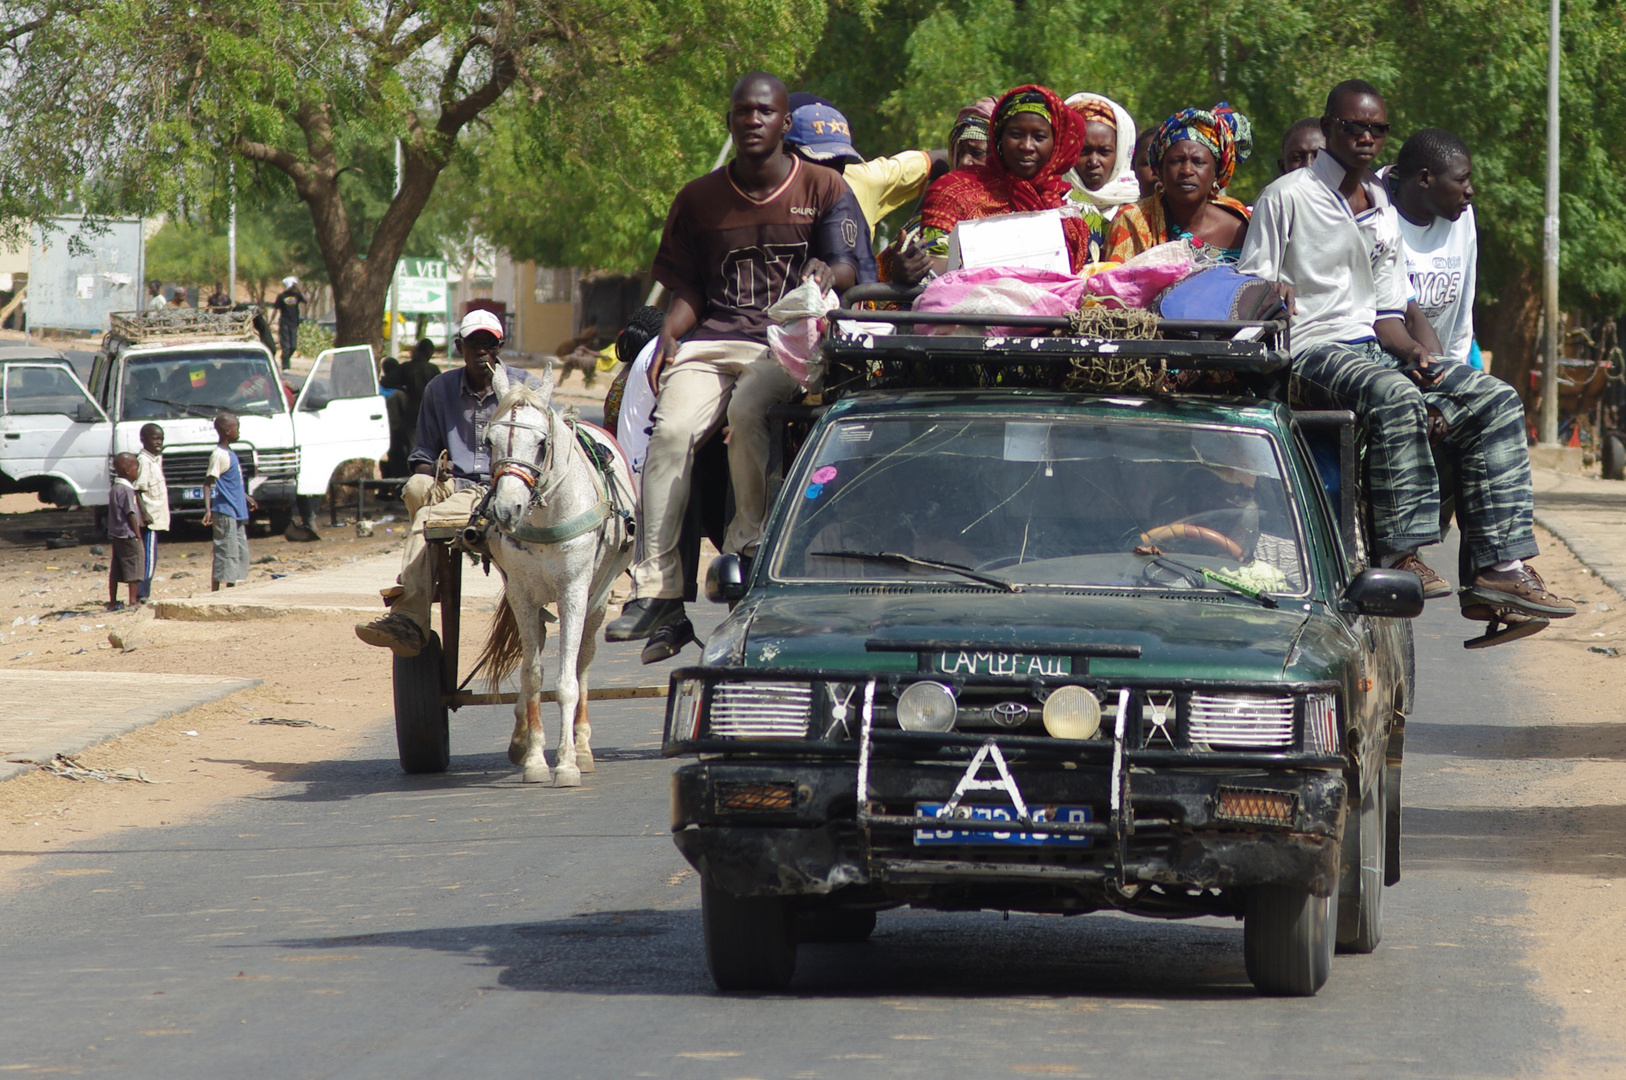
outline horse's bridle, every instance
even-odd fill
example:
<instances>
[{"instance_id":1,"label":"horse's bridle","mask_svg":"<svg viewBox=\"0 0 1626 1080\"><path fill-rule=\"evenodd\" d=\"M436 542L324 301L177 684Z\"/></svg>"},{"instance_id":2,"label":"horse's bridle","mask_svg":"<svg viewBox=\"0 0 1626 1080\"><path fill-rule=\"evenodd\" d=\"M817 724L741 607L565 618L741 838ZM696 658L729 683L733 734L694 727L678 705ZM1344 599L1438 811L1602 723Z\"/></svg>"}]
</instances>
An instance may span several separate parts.
<instances>
[{"instance_id":1,"label":"horse's bridle","mask_svg":"<svg viewBox=\"0 0 1626 1080\"><path fill-rule=\"evenodd\" d=\"M545 433L540 426L509 419L494 419L487 424L487 440L491 442L491 429L501 427L542 433L543 459L540 463L512 456L512 431L509 432L508 455L492 459L491 485L493 489L502 477L511 476L523 483L531 492L531 503L546 507L546 499L563 481L563 473L545 488L541 487L544 477L553 474L555 449L558 441L556 436L557 416L549 407L546 411L548 419Z\"/></svg>"}]
</instances>

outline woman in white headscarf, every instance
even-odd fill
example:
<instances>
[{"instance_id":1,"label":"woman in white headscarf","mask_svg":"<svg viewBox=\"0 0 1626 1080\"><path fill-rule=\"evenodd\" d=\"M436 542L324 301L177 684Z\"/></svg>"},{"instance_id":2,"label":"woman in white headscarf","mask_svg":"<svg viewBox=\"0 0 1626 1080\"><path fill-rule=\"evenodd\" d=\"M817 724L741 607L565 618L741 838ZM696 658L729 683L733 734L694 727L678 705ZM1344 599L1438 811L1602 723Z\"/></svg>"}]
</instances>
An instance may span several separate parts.
<instances>
[{"instance_id":1,"label":"woman in white headscarf","mask_svg":"<svg viewBox=\"0 0 1626 1080\"><path fill-rule=\"evenodd\" d=\"M1111 221L1122 207L1140 199L1139 185L1131 164L1136 137L1135 122L1122 106L1107 97L1082 91L1067 98L1065 104L1084 118L1086 126L1085 144L1075 168L1065 175L1072 185L1071 199L1096 207L1107 221Z\"/></svg>"}]
</instances>

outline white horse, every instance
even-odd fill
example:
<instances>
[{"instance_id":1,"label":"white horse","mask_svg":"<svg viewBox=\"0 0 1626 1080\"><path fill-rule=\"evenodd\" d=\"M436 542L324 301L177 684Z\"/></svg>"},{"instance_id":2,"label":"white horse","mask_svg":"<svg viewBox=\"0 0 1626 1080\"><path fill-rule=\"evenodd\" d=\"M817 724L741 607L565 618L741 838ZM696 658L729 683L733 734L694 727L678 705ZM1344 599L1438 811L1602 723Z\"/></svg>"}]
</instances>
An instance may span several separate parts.
<instances>
[{"instance_id":1,"label":"white horse","mask_svg":"<svg viewBox=\"0 0 1626 1080\"><path fill-rule=\"evenodd\" d=\"M487 510L494 524L487 535L489 553L503 575L504 593L476 670L484 668L494 685L517 666L522 676L508 758L523 769L524 781L580 786L582 773L593 771L587 696L587 673L605 614L610 586L630 562L633 487L629 463L614 441L598 429L561 418L551 405L555 374L549 364L538 388L511 384L499 365L492 380L499 402L485 436L491 453L493 487ZM547 615L544 604L558 603L560 662L557 697L562 720L556 765L551 773L546 759L540 700ZM609 452L609 470L601 471L578 440L578 432Z\"/></svg>"}]
</instances>

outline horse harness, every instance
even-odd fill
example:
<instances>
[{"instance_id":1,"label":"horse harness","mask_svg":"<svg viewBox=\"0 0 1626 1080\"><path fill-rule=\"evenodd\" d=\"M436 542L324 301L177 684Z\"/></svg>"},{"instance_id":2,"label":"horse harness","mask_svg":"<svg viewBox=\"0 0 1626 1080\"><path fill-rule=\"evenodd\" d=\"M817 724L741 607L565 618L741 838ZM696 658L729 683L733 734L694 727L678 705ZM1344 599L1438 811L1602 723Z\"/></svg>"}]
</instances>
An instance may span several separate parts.
<instances>
[{"instance_id":1,"label":"horse harness","mask_svg":"<svg viewBox=\"0 0 1626 1080\"><path fill-rule=\"evenodd\" d=\"M592 507L564 522L546 527L534 527L522 520L510 528L494 520L487 511L498 482L504 475L516 478L532 491L528 506L542 509L568 476L568 469L555 468L559 416L550 406L547 410L549 431L542 463L509 456L494 459L489 487L471 519L484 535L493 529L521 542L542 545L557 545L599 529L612 517L619 518L625 527L617 560L619 564L590 598L589 607L596 606L625 567L636 525L632 508L624 504L623 495L611 472L613 454L581 429L574 417L564 421L570 433L570 442L586 456L598 499ZM534 430L532 425L493 419L488 427L514 427Z\"/></svg>"}]
</instances>

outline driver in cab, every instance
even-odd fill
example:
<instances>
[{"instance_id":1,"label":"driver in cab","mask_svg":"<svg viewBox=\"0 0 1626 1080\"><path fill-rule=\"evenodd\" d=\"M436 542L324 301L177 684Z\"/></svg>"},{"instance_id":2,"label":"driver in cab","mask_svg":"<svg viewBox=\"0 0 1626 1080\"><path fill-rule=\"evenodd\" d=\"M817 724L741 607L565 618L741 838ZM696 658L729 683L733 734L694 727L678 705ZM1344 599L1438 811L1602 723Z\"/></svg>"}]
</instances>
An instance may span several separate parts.
<instances>
[{"instance_id":1,"label":"driver in cab","mask_svg":"<svg viewBox=\"0 0 1626 1080\"><path fill-rule=\"evenodd\" d=\"M464 359L464 367L441 373L425 387L419 416L417 445L408 459L414 471L401 492L412 523L404 547L399 592L385 617L355 626L358 638L371 645L390 648L400 657L416 656L427 644L435 583L433 565L424 535L425 522L432 507L437 517L467 519L479 505L490 482L490 453L485 441L485 431L499 401L492 384L504 338L503 322L490 311L473 310L463 318L453 343ZM504 365L510 385L540 386L528 372Z\"/></svg>"}]
</instances>

